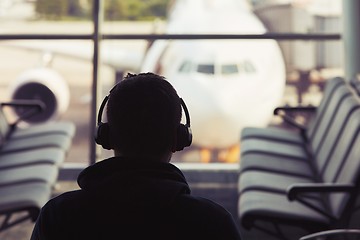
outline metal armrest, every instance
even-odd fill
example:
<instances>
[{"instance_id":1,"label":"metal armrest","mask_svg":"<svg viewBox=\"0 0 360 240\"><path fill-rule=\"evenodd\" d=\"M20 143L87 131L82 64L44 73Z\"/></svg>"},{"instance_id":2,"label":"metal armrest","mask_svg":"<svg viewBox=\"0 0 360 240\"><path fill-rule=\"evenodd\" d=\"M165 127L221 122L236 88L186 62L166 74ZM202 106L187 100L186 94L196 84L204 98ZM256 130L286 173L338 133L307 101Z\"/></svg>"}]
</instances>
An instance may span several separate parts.
<instances>
[{"instance_id":1,"label":"metal armrest","mask_svg":"<svg viewBox=\"0 0 360 240\"><path fill-rule=\"evenodd\" d=\"M301 130L301 131L305 131L306 129L307 128L303 125L299 123L293 118L287 115L286 114L285 112L279 109L279 110L276 111L276 114L274 110L274 114L275 114L281 117L284 121L297 128Z\"/></svg>"},{"instance_id":2,"label":"metal armrest","mask_svg":"<svg viewBox=\"0 0 360 240\"><path fill-rule=\"evenodd\" d=\"M26 100L21 99L17 100L13 100L10 102L3 102L2 101L1 106L18 107L26 107L37 108L40 112L44 110L46 106L45 105L42 101L38 100Z\"/></svg>"},{"instance_id":3,"label":"metal armrest","mask_svg":"<svg viewBox=\"0 0 360 240\"><path fill-rule=\"evenodd\" d=\"M354 185L352 184L346 184L326 183L297 183L289 186L287 190L287 196L290 201L297 199L298 195L304 193L310 193L329 192L346 192L351 193L356 190Z\"/></svg>"},{"instance_id":4,"label":"metal armrest","mask_svg":"<svg viewBox=\"0 0 360 240\"><path fill-rule=\"evenodd\" d=\"M277 115L279 111L292 112L316 112L314 111L318 108L314 106L298 106L294 107L286 106L281 106L283 107L278 107L274 109L274 114Z\"/></svg>"},{"instance_id":5,"label":"metal armrest","mask_svg":"<svg viewBox=\"0 0 360 240\"><path fill-rule=\"evenodd\" d=\"M274 109L274 115L276 115L282 117L284 121L301 130L304 131L306 130L306 127L303 125L299 123L292 117L287 114L287 112L295 113L296 112L314 112L317 108L318 107L310 106L299 106L295 107L281 106L283 107L278 107Z\"/></svg>"},{"instance_id":6,"label":"metal armrest","mask_svg":"<svg viewBox=\"0 0 360 240\"><path fill-rule=\"evenodd\" d=\"M323 231L307 235L300 238L299 240L303 240L320 239L326 239L324 238L328 236L341 235L348 235L355 234L360 235L360 230L356 229L334 229L336 230L331 230Z\"/></svg>"},{"instance_id":7,"label":"metal armrest","mask_svg":"<svg viewBox=\"0 0 360 240\"><path fill-rule=\"evenodd\" d=\"M45 110L46 106L42 101L38 100L30 100L20 99L18 100L13 100L10 102L4 102L0 103L2 108L3 107L7 107L18 108L20 107L25 108L29 108L29 110L25 112L20 116L19 116L14 123L10 124L12 128L16 127L17 124L21 121L29 118Z\"/></svg>"},{"instance_id":8,"label":"metal armrest","mask_svg":"<svg viewBox=\"0 0 360 240\"><path fill-rule=\"evenodd\" d=\"M338 193L340 192L351 193L355 192L356 188L353 184L348 184L326 183L297 183L289 186L287 190L287 196L289 201L293 201L295 200L304 205L323 215L331 220L336 220L336 217L327 211L315 204L311 201L309 201L309 198L305 197L304 194L312 193ZM303 194L302 196L299 195Z\"/></svg>"}]
</instances>

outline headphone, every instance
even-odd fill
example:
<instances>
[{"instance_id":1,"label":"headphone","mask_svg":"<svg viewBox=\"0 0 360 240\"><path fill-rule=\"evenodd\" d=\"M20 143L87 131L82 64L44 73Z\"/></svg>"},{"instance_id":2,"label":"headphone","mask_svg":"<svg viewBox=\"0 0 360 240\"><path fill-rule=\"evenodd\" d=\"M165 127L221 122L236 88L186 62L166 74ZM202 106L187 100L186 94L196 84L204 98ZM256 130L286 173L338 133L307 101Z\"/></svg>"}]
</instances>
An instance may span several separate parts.
<instances>
[{"instance_id":1,"label":"headphone","mask_svg":"<svg viewBox=\"0 0 360 240\"><path fill-rule=\"evenodd\" d=\"M103 100L100 106L97 119L97 128L95 132L95 142L100 145L105 149L109 150L113 148L110 142L110 133L109 124L101 121L104 109L107 102L109 98L110 94L103 99ZM190 118L188 110L186 105L182 98L180 98L180 104L185 114L186 120L185 124L180 123L177 128L176 151L180 151L187 147L191 145L192 141L192 132L190 126ZM110 90L110 92L118 85L116 85Z\"/></svg>"}]
</instances>

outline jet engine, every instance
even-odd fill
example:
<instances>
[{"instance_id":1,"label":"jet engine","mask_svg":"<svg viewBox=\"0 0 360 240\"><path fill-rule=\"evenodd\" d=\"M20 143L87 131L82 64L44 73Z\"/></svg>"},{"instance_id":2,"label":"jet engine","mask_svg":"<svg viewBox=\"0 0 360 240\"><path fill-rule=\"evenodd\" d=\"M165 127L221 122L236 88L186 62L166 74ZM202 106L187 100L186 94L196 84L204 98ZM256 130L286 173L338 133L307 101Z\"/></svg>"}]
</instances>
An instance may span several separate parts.
<instances>
[{"instance_id":1,"label":"jet engine","mask_svg":"<svg viewBox=\"0 0 360 240\"><path fill-rule=\"evenodd\" d=\"M58 118L62 114L66 111L69 105L70 97L69 88L66 81L55 71L49 68L44 67L40 68L32 69L23 73L14 81L13 81L9 87L10 98L13 100L39 100L43 102L45 106L44 110L24 120L26 122L31 124L34 123L39 123ZM14 111L16 115L21 116L27 110L26 107L15 107Z\"/></svg>"}]
</instances>

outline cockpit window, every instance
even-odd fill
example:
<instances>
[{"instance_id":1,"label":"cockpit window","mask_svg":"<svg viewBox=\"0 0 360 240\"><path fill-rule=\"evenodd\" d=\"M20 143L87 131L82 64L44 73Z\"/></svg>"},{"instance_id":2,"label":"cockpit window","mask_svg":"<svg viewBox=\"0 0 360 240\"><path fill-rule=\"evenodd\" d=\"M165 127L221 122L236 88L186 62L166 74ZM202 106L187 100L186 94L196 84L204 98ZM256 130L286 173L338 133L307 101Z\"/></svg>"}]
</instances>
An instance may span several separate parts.
<instances>
[{"instance_id":1,"label":"cockpit window","mask_svg":"<svg viewBox=\"0 0 360 240\"><path fill-rule=\"evenodd\" d=\"M180 72L185 73L189 73L191 71L191 67L192 65L190 61L186 61L180 66L179 71Z\"/></svg>"},{"instance_id":2,"label":"cockpit window","mask_svg":"<svg viewBox=\"0 0 360 240\"><path fill-rule=\"evenodd\" d=\"M236 63L230 63L222 64L218 66L216 66L216 69L214 64L207 64L195 63L188 60L186 60L180 65L179 70L180 73L185 73L196 72L204 74L212 75L217 74L225 75L240 74L251 74L256 72L256 69L252 62L248 60L246 60Z\"/></svg>"},{"instance_id":3,"label":"cockpit window","mask_svg":"<svg viewBox=\"0 0 360 240\"><path fill-rule=\"evenodd\" d=\"M238 73L238 66L235 64L224 64L226 65L222 65L221 68L221 73L225 75L231 74L235 74Z\"/></svg>"},{"instance_id":4,"label":"cockpit window","mask_svg":"<svg viewBox=\"0 0 360 240\"><path fill-rule=\"evenodd\" d=\"M256 71L256 70L253 64L249 61L244 61L243 63L243 67L246 73L255 73Z\"/></svg>"},{"instance_id":5,"label":"cockpit window","mask_svg":"<svg viewBox=\"0 0 360 240\"><path fill-rule=\"evenodd\" d=\"M207 74L215 74L215 69L214 65L210 64L198 64L197 68L197 72Z\"/></svg>"}]
</instances>

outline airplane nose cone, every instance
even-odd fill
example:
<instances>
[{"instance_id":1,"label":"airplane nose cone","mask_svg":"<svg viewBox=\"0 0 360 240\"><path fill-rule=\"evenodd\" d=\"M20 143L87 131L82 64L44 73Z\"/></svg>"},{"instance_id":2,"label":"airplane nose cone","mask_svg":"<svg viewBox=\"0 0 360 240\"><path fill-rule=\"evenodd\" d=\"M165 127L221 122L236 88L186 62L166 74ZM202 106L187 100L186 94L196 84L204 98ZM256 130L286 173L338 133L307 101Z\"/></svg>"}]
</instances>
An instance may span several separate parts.
<instances>
[{"instance_id":1,"label":"airplane nose cone","mask_svg":"<svg viewBox=\"0 0 360 240\"><path fill-rule=\"evenodd\" d=\"M273 100L264 101L262 92L263 88L258 89L259 85L257 79L248 78L244 79L206 78L200 78L192 79L189 77L179 79L173 83L179 94L184 100L188 108L191 120L191 126L193 134L193 145L196 145L209 148L226 148L239 143L241 130L245 127L250 126L265 127L270 120L274 106ZM249 84L243 83L248 80ZM236 80L242 84L235 83Z\"/></svg>"},{"instance_id":2,"label":"airplane nose cone","mask_svg":"<svg viewBox=\"0 0 360 240\"><path fill-rule=\"evenodd\" d=\"M193 144L196 145L206 146L212 148L226 147L233 145L239 141L240 131L241 127L240 126L241 121L239 111L237 111L235 104L227 102L231 99L221 98L214 98L214 94L204 91L204 89L199 91L196 95L188 96L184 96L185 101L190 113L191 122L191 126L193 133Z\"/></svg>"}]
</instances>

